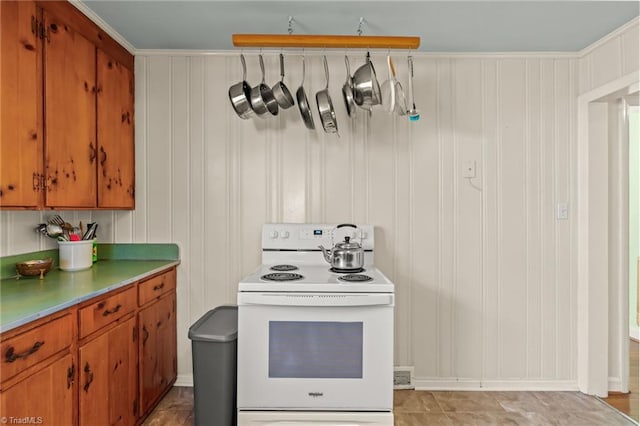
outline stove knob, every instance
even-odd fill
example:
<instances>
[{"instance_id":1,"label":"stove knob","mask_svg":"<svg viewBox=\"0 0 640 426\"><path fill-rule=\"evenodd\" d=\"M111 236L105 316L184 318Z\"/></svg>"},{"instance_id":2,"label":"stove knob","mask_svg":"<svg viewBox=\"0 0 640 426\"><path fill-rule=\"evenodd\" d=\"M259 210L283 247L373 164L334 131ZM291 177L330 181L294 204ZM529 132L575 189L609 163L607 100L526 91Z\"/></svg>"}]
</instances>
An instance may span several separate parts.
<instances>
[{"instance_id":1,"label":"stove knob","mask_svg":"<svg viewBox=\"0 0 640 426\"><path fill-rule=\"evenodd\" d=\"M282 231L281 234L281 238L285 239L289 238L289 234L290 235L288 231Z\"/></svg>"},{"instance_id":2,"label":"stove knob","mask_svg":"<svg viewBox=\"0 0 640 426\"><path fill-rule=\"evenodd\" d=\"M278 237L278 232L274 230L269 233L269 238L274 239Z\"/></svg>"}]
</instances>

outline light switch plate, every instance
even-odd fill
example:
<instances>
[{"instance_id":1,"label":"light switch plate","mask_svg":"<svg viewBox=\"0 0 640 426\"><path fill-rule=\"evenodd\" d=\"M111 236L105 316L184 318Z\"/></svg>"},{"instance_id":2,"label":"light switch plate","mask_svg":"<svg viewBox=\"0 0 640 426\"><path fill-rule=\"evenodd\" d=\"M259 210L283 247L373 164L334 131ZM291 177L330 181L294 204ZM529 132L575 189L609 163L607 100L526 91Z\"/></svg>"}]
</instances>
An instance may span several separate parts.
<instances>
[{"instance_id":1,"label":"light switch plate","mask_svg":"<svg viewBox=\"0 0 640 426\"><path fill-rule=\"evenodd\" d=\"M557 204L557 219L560 220L564 220L568 219L568 207L567 203L563 202L561 202Z\"/></svg>"}]
</instances>

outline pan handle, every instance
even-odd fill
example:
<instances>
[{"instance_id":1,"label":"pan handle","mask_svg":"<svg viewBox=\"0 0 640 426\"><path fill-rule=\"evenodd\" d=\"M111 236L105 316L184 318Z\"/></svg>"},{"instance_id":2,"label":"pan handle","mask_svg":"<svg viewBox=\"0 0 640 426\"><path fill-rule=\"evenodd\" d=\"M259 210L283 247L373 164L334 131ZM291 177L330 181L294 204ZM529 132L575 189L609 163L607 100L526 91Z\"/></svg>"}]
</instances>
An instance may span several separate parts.
<instances>
[{"instance_id":1,"label":"pan handle","mask_svg":"<svg viewBox=\"0 0 640 426\"><path fill-rule=\"evenodd\" d=\"M281 52L279 55L280 63L280 71L281 81L285 80L284 79L284 56Z\"/></svg>"},{"instance_id":2,"label":"pan handle","mask_svg":"<svg viewBox=\"0 0 640 426\"><path fill-rule=\"evenodd\" d=\"M265 70L264 66L263 57L261 53L259 56L259 61L262 74L262 79L261 83L264 84L265 84Z\"/></svg>"},{"instance_id":3,"label":"pan handle","mask_svg":"<svg viewBox=\"0 0 640 426\"><path fill-rule=\"evenodd\" d=\"M243 54L240 54L240 56L243 72L243 81L246 81L246 72L247 74L246 63L245 58Z\"/></svg>"},{"instance_id":4,"label":"pan handle","mask_svg":"<svg viewBox=\"0 0 640 426\"><path fill-rule=\"evenodd\" d=\"M325 70L326 82L325 90L328 90L329 84L329 73L327 61L326 56L323 56L324 70Z\"/></svg>"},{"instance_id":5,"label":"pan handle","mask_svg":"<svg viewBox=\"0 0 640 426\"><path fill-rule=\"evenodd\" d=\"M305 62L305 57L303 54L302 59L302 80L300 86L302 87L304 86L305 76L305 69L306 71Z\"/></svg>"}]
</instances>

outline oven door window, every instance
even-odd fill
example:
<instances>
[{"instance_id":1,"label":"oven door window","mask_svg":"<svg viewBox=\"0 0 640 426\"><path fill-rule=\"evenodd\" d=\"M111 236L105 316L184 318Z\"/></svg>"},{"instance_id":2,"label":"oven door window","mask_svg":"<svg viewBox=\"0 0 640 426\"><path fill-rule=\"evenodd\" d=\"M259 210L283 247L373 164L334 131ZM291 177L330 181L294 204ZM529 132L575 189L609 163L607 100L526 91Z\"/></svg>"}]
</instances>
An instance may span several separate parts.
<instances>
[{"instance_id":1,"label":"oven door window","mask_svg":"<svg viewBox=\"0 0 640 426\"><path fill-rule=\"evenodd\" d=\"M363 378L363 322L357 322L269 321L269 378L336 378L347 379L352 378L359 379Z\"/></svg>"}]
</instances>

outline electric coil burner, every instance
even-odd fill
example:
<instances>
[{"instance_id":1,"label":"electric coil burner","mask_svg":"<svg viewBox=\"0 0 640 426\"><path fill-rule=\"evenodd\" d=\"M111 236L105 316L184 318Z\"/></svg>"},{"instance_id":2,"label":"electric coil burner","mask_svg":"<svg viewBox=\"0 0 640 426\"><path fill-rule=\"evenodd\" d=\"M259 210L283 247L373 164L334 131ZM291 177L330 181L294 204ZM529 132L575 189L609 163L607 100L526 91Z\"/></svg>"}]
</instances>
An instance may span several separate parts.
<instances>
[{"instance_id":1,"label":"electric coil burner","mask_svg":"<svg viewBox=\"0 0 640 426\"><path fill-rule=\"evenodd\" d=\"M294 273L281 272L279 273L272 273L261 276L261 279L271 281L292 281L299 280L304 278L302 275Z\"/></svg>"},{"instance_id":2,"label":"electric coil burner","mask_svg":"<svg viewBox=\"0 0 640 426\"><path fill-rule=\"evenodd\" d=\"M296 224L275 223L263 225L261 265L238 282L237 398L237 426L272 426L286 424L328 426L347 425L358 426L393 426L394 284L374 264L374 226L358 225L356 229L328 224ZM359 242L363 250L363 269L331 270L318 246L333 247L336 241L343 241L346 237Z\"/></svg>"},{"instance_id":3,"label":"electric coil burner","mask_svg":"<svg viewBox=\"0 0 640 426\"><path fill-rule=\"evenodd\" d=\"M350 274L346 275L340 276L337 278L342 281L351 282L362 282L371 281L373 278L367 275L361 274Z\"/></svg>"},{"instance_id":4,"label":"electric coil burner","mask_svg":"<svg viewBox=\"0 0 640 426\"><path fill-rule=\"evenodd\" d=\"M296 266L288 264L278 264L280 265L275 265L271 267L270 266L270 270L281 272L292 271L300 269Z\"/></svg>"}]
</instances>

